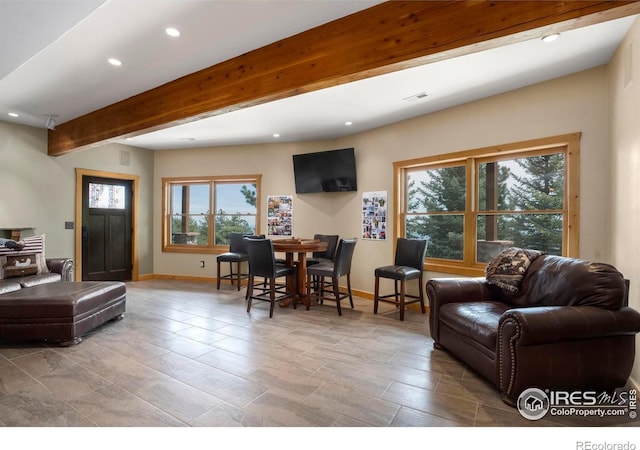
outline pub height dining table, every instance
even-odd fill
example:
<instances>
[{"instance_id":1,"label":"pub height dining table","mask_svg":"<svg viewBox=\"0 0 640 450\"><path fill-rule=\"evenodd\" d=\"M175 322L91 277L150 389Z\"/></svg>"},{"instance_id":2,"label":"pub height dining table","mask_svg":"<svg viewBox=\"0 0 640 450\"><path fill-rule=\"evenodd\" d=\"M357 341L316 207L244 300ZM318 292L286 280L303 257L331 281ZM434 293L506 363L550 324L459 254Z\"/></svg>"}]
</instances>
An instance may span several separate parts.
<instances>
[{"instance_id":1,"label":"pub height dining table","mask_svg":"<svg viewBox=\"0 0 640 450\"><path fill-rule=\"evenodd\" d=\"M286 263L289 265L297 265L297 280L296 284L297 290L297 297L295 300L301 302L307 306L310 300L306 298L306 279L307 253L312 252L321 252L327 250L327 243L316 239L305 239L293 238L289 239L273 239L274 252L286 253ZM294 299L288 298L279 302L279 306L284 307L290 306ZM293 286L290 285L291 280L287 280L288 286L287 288L293 290ZM297 255L297 259L293 258Z\"/></svg>"}]
</instances>

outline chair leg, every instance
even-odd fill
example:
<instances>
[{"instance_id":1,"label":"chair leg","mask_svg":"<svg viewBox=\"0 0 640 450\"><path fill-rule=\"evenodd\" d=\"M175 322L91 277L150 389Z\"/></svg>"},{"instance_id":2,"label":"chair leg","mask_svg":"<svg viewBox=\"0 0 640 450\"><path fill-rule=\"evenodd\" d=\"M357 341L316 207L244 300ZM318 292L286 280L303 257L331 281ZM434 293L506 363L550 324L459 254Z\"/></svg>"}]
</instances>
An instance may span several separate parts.
<instances>
[{"instance_id":1,"label":"chair leg","mask_svg":"<svg viewBox=\"0 0 640 450\"><path fill-rule=\"evenodd\" d=\"M340 316L342 315L341 304L339 288L338 283L338 279L334 277L332 278L333 286L333 290L336 301L338 314Z\"/></svg>"},{"instance_id":2,"label":"chair leg","mask_svg":"<svg viewBox=\"0 0 640 450\"><path fill-rule=\"evenodd\" d=\"M237 264L237 291L240 291L241 287L241 264L239 261Z\"/></svg>"},{"instance_id":3,"label":"chair leg","mask_svg":"<svg viewBox=\"0 0 640 450\"><path fill-rule=\"evenodd\" d=\"M310 285L314 284L314 296L318 297L317 296L317 287L316 289L315 284L317 281L317 277L309 275L307 275L306 292L306 302L305 306L307 311L310 309L310 305L312 297L311 295L312 286ZM295 305L295 300L294 303Z\"/></svg>"},{"instance_id":4,"label":"chair leg","mask_svg":"<svg viewBox=\"0 0 640 450\"><path fill-rule=\"evenodd\" d=\"M270 292L270 306L269 317L272 318L275 304L275 278L270 278L269 280Z\"/></svg>"},{"instance_id":5,"label":"chair leg","mask_svg":"<svg viewBox=\"0 0 640 450\"><path fill-rule=\"evenodd\" d=\"M373 309L374 314L377 314L379 301L378 302L379 290L380 280L378 276L375 277L374 298L374 311Z\"/></svg>"},{"instance_id":6,"label":"chair leg","mask_svg":"<svg viewBox=\"0 0 640 450\"><path fill-rule=\"evenodd\" d=\"M420 303L422 315L426 313L426 309L424 301L424 288L422 276L420 276L418 281L419 283L419 289Z\"/></svg>"},{"instance_id":7,"label":"chair leg","mask_svg":"<svg viewBox=\"0 0 640 450\"><path fill-rule=\"evenodd\" d=\"M394 280L394 284L395 300L396 304L395 305L397 309L399 306L399 295L398 284L398 280Z\"/></svg>"},{"instance_id":8,"label":"chair leg","mask_svg":"<svg viewBox=\"0 0 640 450\"><path fill-rule=\"evenodd\" d=\"M400 291L400 297L399 304L400 312L400 320L403 321L404 319L405 299L405 288L406 288L404 279L400 283L401 286Z\"/></svg>"},{"instance_id":9,"label":"chair leg","mask_svg":"<svg viewBox=\"0 0 640 450\"><path fill-rule=\"evenodd\" d=\"M347 274L346 278L347 280L347 286L349 299L351 308L354 309L354 305L352 295L350 279L350 274Z\"/></svg>"},{"instance_id":10,"label":"chair leg","mask_svg":"<svg viewBox=\"0 0 640 450\"><path fill-rule=\"evenodd\" d=\"M220 286L221 278L220 280L221 274L221 265L219 261L217 261L217 290L221 289L220 288Z\"/></svg>"},{"instance_id":11,"label":"chair leg","mask_svg":"<svg viewBox=\"0 0 640 450\"><path fill-rule=\"evenodd\" d=\"M254 277L255 276L251 275L249 277L249 282L246 295L248 303L247 306L247 312L249 313L251 308L252 300Z\"/></svg>"}]
</instances>

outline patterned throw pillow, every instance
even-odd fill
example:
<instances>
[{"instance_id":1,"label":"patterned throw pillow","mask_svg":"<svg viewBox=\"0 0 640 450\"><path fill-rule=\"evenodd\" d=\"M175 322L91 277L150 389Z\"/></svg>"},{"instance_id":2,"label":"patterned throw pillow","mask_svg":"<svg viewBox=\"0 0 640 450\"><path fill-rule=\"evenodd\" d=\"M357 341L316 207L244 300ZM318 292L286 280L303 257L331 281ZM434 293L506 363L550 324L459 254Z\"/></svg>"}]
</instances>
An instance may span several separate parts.
<instances>
[{"instance_id":1,"label":"patterned throw pillow","mask_svg":"<svg viewBox=\"0 0 640 450\"><path fill-rule=\"evenodd\" d=\"M517 293L523 278L532 261L543 253L539 251L512 247L503 251L498 255L487 265L486 272L486 278L489 284L495 285L512 293Z\"/></svg>"},{"instance_id":2,"label":"patterned throw pillow","mask_svg":"<svg viewBox=\"0 0 640 450\"><path fill-rule=\"evenodd\" d=\"M0 279L18 276L23 276L28 274L32 274L34 265L37 274L50 272L46 264L45 251L45 234L41 235L22 238L26 246L21 251L17 251L4 247L0 247ZM19 273L24 270L26 273Z\"/></svg>"}]
</instances>

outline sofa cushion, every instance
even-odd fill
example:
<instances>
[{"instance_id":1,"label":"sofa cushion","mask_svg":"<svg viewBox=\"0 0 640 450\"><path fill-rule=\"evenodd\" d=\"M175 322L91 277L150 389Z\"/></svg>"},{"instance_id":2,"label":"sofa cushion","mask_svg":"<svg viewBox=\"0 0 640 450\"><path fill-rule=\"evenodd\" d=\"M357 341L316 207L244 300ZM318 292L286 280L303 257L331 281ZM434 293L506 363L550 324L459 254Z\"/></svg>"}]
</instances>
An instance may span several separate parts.
<instances>
[{"instance_id":1,"label":"sofa cushion","mask_svg":"<svg viewBox=\"0 0 640 450\"><path fill-rule=\"evenodd\" d=\"M23 277L15 280L23 287L29 287L47 283L62 282L62 275L54 272L50 272L46 273L29 276Z\"/></svg>"},{"instance_id":2,"label":"sofa cushion","mask_svg":"<svg viewBox=\"0 0 640 450\"><path fill-rule=\"evenodd\" d=\"M18 282L11 280L0 280L0 295L18 290L20 290L22 287Z\"/></svg>"},{"instance_id":3,"label":"sofa cushion","mask_svg":"<svg viewBox=\"0 0 640 450\"><path fill-rule=\"evenodd\" d=\"M485 347L493 352L496 349L498 326L500 318L504 312L510 308L510 306L499 302L466 302L462 303L448 303L441 306L439 310L439 320L444 324L451 328L460 334L480 343Z\"/></svg>"},{"instance_id":4,"label":"sofa cushion","mask_svg":"<svg viewBox=\"0 0 640 450\"><path fill-rule=\"evenodd\" d=\"M623 306L626 290L624 276L612 265L584 260L550 255L543 255L533 261L522 281L520 289L517 294L510 294L504 291L500 299L515 306L595 306L607 309L618 310Z\"/></svg>"}]
</instances>

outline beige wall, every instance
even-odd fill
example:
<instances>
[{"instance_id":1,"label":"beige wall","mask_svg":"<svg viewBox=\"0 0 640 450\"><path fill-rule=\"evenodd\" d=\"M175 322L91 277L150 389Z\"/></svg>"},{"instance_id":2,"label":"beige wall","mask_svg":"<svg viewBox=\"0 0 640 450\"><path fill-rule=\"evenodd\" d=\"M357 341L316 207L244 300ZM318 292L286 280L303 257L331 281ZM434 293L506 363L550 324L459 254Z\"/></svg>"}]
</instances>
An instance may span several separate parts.
<instances>
[{"instance_id":1,"label":"beige wall","mask_svg":"<svg viewBox=\"0 0 640 450\"><path fill-rule=\"evenodd\" d=\"M344 237L360 236L362 192L387 190L393 211L392 162L412 158L582 131L581 153L580 254L582 258L614 263L631 281L631 304L639 310L640 269L634 258L638 247L640 223L640 202L635 194L640 190L640 135L638 131L640 95L637 44L634 50L632 74L635 81L624 88L625 50L640 33L640 26L636 23L611 65L587 71L334 141L277 144L184 150L150 151L114 144L53 158L46 155L46 131L0 121L0 227L35 226L37 233L47 233L47 256L74 256L74 231L64 230L64 222L75 220L75 168L140 175L139 255L141 275L149 274L213 277L215 273L215 255L162 253L161 248L161 177L230 174L263 174L261 204L265 204L267 195L294 195L294 235L309 236L316 232L337 233ZM358 170L358 193L346 193L295 195L291 154L355 146ZM354 289L370 293L373 289L373 269L392 261L392 241L368 241L360 239L355 252L352 277ZM130 152L130 166L119 165L122 150ZM633 374L635 380L640 380L640 372L637 361ZM266 212L263 205L262 232L266 232ZM206 260L206 269L200 269L198 261Z\"/></svg>"},{"instance_id":2,"label":"beige wall","mask_svg":"<svg viewBox=\"0 0 640 450\"><path fill-rule=\"evenodd\" d=\"M612 191L611 200L612 206L609 238L612 249L612 263L631 281L629 305L640 311L640 266L636 258L640 251L640 189L640 25L640 20L636 20L628 34L616 53L609 66L610 114L611 132L610 157L612 164ZM636 357L632 376L637 386L640 379L640 358ZM640 347L640 337L636 336L636 345Z\"/></svg>"},{"instance_id":3,"label":"beige wall","mask_svg":"<svg viewBox=\"0 0 640 450\"><path fill-rule=\"evenodd\" d=\"M46 253L48 257L74 257L75 251L74 230L66 230L63 225L68 221L75 221L75 198L76 168L140 175L139 210L139 269L141 274L153 272L151 223L154 217L151 209L153 194L153 155L151 151L114 144L53 158L47 155L47 130L11 124L0 120L0 190L2 194L0 201L0 228L34 226L36 234L46 234ZM127 151L130 155L130 166L120 165L120 151Z\"/></svg>"},{"instance_id":4,"label":"beige wall","mask_svg":"<svg viewBox=\"0 0 640 450\"><path fill-rule=\"evenodd\" d=\"M581 210L580 257L604 261L610 260L610 243L608 239L610 182L609 175L607 85L606 69L602 67L378 129L330 142L264 145L161 151L155 153L155 184L154 209L158 220L161 207L161 178L166 176L262 173L262 206L268 195L294 195L294 235L308 237L317 232L338 234L343 237L360 237L362 192L387 191L390 202L388 211L393 211L393 161L582 131L581 154ZM358 193L295 194L291 154L348 147L355 147L358 173ZM373 272L376 267L391 263L393 259L392 238L385 241L360 240L356 247L352 272L352 286L357 290L371 293L373 289ZM215 272L215 255L162 253L158 250L154 255L154 273L192 276L212 276ZM161 223L157 220L154 224L155 249L161 249ZM263 207L262 231L266 231L266 212ZM198 262L206 260L206 269L200 269Z\"/></svg>"}]
</instances>

